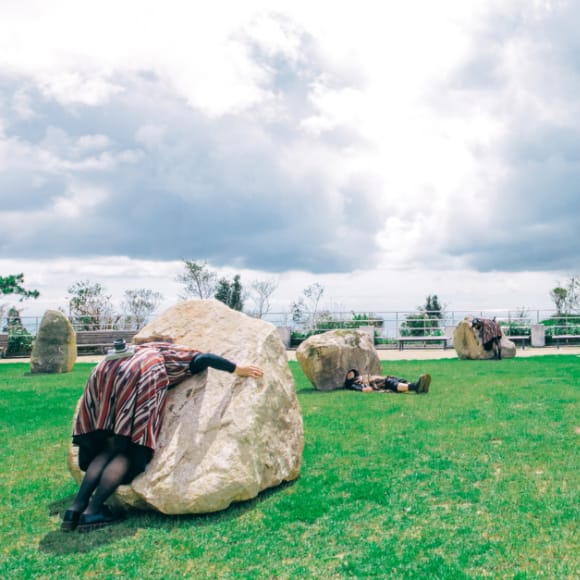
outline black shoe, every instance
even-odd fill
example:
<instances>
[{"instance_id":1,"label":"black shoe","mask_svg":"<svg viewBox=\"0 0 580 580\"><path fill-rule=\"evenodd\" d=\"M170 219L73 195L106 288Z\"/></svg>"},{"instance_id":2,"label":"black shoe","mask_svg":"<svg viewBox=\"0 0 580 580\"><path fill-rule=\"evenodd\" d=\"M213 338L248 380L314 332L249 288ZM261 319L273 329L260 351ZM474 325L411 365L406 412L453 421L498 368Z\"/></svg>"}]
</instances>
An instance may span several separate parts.
<instances>
[{"instance_id":1,"label":"black shoe","mask_svg":"<svg viewBox=\"0 0 580 580\"><path fill-rule=\"evenodd\" d=\"M75 530L77 528L81 514L81 512L72 510L65 510L61 524L60 529L63 531L67 532Z\"/></svg>"},{"instance_id":2,"label":"black shoe","mask_svg":"<svg viewBox=\"0 0 580 580\"><path fill-rule=\"evenodd\" d=\"M95 514L81 514L79 520L77 530L80 533L84 533L110 525L124 518L124 514L117 512L113 512L105 505L101 510L101 511Z\"/></svg>"},{"instance_id":3,"label":"black shoe","mask_svg":"<svg viewBox=\"0 0 580 580\"><path fill-rule=\"evenodd\" d=\"M431 376L428 374L422 374L416 384L416 390L417 394L428 394L431 380Z\"/></svg>"}]
</instances>

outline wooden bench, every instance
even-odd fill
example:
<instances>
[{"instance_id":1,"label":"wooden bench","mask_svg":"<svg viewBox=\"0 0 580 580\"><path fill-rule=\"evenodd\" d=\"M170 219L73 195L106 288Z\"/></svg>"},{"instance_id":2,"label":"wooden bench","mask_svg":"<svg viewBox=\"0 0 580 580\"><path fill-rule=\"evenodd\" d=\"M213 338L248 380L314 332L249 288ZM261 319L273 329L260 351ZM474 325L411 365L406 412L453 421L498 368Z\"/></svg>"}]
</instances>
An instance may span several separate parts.
<instances>
[{"instance_id":1,"label":"wooden bench","mask_svg":"<svg viewBox=\"0 0 580 580\"><path fill-rule=\"evenodd\" d=\"M7 347L8 345L9 335L6 333L1 333L0 336L0 358L3 358L6 352Z\"/></svg>"},{"instance_id":2,"label":"wooden bench","mask_svg":"<svg viewBox=\"0 0 580 580\"><path fill-rule=\"evenodd\" d=\"M138 331L136 330L96 330L94 331L76 331L76 337L77 353L90 350L98 352L100 354L105 354L107 350L112 348L114 341L122 338L129 344Z\"/></svg>"},{"instance_id":3,"label":"wooden bench","mask_svg":"<svg viewBox=\"0 0 580 580\"><path fill-rule=\"evenodd\" d=\"M562 335L554 335L552 336L552 340L556 343L556 347L559 348L561 344L561 341L565 341L567 345L570 339L571 340L580 341L580 335L564 334L560 334Z\"/></svg>"},{"instance_id":4,"label":"wooden bench","mask_svg":"<svg viewBox=\"0 0 580 580\"><path fill-rule=\"evenodd\" d=\"M398 345L398 349L403 351L405 343L423 343L424 346L428 343L443 343L443 348L447 349L450 337L444 336L400 336L396 338Z\"/></svg>"},{"instance_id":5,"label":"wooden bench","mask_svg":"<svg viewBox=\"0 0 580 580\"><path fill-rule=\"evenodd\" d=\"M523 350L525 349L526 343L529 343L531 339L531 335L504 335L506 339L507 339L517 344L519 342L521 343L522 349Z\"/></svg>"}]
</instances>

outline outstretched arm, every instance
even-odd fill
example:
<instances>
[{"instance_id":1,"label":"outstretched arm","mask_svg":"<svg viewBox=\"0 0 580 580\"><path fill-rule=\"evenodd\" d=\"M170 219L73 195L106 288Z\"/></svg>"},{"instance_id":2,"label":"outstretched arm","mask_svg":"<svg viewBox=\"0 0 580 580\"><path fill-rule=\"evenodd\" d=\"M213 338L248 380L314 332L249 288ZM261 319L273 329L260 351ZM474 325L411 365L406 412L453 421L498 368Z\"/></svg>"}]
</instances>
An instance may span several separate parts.
<instances>
[{"instance_id":1,"label":"outstretched arm","mask_svg":"<svg viewBox=\"0 0 580 580\"><path fill-rule=\"evenodd\" d=\"M249 365L245 366L236 364L223 357L210 353L198 353L192 360L190 364L190 370L193 375L204 371L209 367L222 371L233 373L241 377L259 377L263 376L263 370L254 365Z\"/></svg>"}]
</instances>

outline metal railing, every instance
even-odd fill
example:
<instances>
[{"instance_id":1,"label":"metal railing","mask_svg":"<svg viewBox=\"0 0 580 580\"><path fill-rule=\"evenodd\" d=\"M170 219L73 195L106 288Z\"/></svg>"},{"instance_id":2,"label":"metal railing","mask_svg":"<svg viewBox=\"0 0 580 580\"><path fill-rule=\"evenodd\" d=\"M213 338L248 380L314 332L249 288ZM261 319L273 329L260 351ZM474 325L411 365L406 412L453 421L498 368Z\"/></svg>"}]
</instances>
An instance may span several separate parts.
<instances>
[{"instance_id":1,"label":"metal railing","mask_svg":"<svg viewBox=\"0 0 580 580\"><path fill-rule=\"evenodd\" d=\"M368 313L358 313L351 311L332 312L324 311L309 319L298 323L292 321L291 315L287 312L269 313L262 318L277 326L287 328L294 334L311 334L339 328L349 328L372 327L376 339L385 341L394 340L402 336L443 336L467 317L494 318L500 323L506 335L523 335L530 334L532 325L541 324L545 326L547 338L564 335L580 337L580 314L561 314L549 309L493 309L447 310L442 312L394 311L384 311ZM139 330L146 322L137 325L128 320L100 323L89 323L85 320L72 320L74 330ZM42 316L22 316L20 320L23 328L33 336L37 334ZM0 332L5 333L9 330L8 320L5 316L0 322Z\"/></svg>"},{"instance_id":2,"label":"metal railing","mask_svg":"<svg viewBox=\"0 0 580 580\"><path fill-rule=\"evenodd\" d=\"M388 339L395 339L406 333L428 336L442 335L446 328L454 327L467 317L474 317L494 319L501 325L506 335L529 333L532 325L541 324L554 330L556 334L572 334L577 328L580 335L580 314L558 315L557 310L543 309L474 309L470 310L450 310L441 312L395 311L384 311L368 313L368 319L361 319L359 313L356 320L353 312L326 312L308 321L298 324L292 322L287 313L270 313L264 318L278 326L286 326L297 332L341 328L372 326L377 336Z\"/></svg>"}]
</instances>

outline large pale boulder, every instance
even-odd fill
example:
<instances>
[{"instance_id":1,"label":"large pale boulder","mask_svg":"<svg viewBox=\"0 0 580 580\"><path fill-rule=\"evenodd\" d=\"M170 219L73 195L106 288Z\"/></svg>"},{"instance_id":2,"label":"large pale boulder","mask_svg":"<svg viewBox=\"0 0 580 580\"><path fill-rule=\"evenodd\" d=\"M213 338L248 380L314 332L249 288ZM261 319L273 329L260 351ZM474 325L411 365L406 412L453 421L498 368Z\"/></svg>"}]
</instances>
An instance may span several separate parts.
<instances>
[{"instance_id":1,"label":"large pale boulder","mask_svg":"<svg viewBox=\"0 0 580 580\"><path fill-rule=\"evenodd\" d=\"M72 371L77 358L76 337L75 332L70 322L62 312L54 310L47 310L42 319L32 349L30 361L30 373L64 373Z\"/></svg>"},{"instance_id":2,"label":"large pale boulder","mask_svg":"<svg viewBox=\"0 0 580 580\"><path fill-rule=\"evenodd\" d=\"M327 391L343 388L346 374L350 369L355 368L364 373L381 374L381 363L371 338L367 332L355 330L335 330L311 336L300 344L296 351L296 357L305 375L317 390Z\"/></svg>"},{"instance_id":3,"label":"large pale boulder","mask_svg":"<svg viewBox=\"0 0 580 580\"><path fill-rule=\"evenodd\" d=\"M480 332L473 328L472 323L473 319L467 316L463 321L459 322L454 332L453 339L453 344L459 358L463 359L478 360L486 360L494 358L494 354L493 350L486 350L483 345ZM506 338L502 333L500 344L502 358L512 358L516 356L516 347L514 343Z\"/></svg>"},{"instance_id":4,"label":"large pale boulder","mask_svg":"<svg viewBox=\"0 0 580 580\"><path fill-rule=\"evenodd\" d=\"M255 363L264 369L264 375L261 379L244 378L212 369L188 379L169 391L158 447L146 470L129 485L120 487L115 495L121 505L142 508L151 508L167 514L205 513L225 509L233 502L254 498L263 490L297 478L299 474L304 442L302 417L285 351L277 329L271 324L234 311L217 301L195 300L178 304L141 330L134 339L137 344L157 340L167 340L224 356L237 363ZM82 475L77 465L77 448L70 446L69 468L78 482Z\"/></svg>"}]
</instances>

